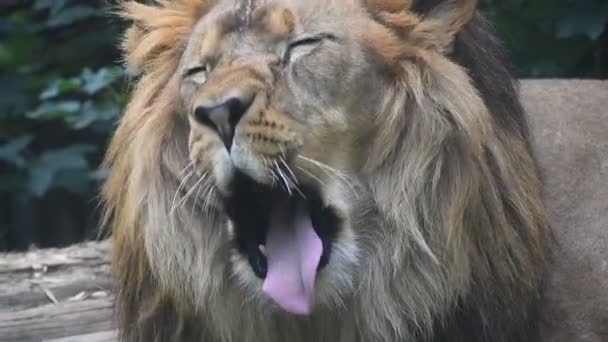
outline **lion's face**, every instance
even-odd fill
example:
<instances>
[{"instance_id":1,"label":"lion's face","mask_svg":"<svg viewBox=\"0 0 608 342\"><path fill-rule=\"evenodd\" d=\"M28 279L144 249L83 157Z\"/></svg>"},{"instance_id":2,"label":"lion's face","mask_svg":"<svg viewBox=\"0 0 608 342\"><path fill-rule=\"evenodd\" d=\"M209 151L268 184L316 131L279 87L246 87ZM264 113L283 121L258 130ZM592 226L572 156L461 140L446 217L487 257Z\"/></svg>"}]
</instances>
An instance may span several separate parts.
<instances>
[{"instance_id":1,"label":"lion's face","mask_svg":"<svg viewBox=\"0 0 608 342\"><path fill-rule=\"evenodd\" d=\"M366 44L366 33L359 29L372 25L363 8L353 3L346 7L343 2L270 0L252 9L242 8L229 1L216 5L196 26L180 64L182 113L187 116L190 128L189 155L205 192L216 190L219 195L208 199L228 217L229 236L235 242L232 262L236 275L250 290L264 292L285 310L295 313L309 313L316 298L320 302L332 301L352 288L359 251L357 245L358 228L353 227L353 210L362 209L356 202L367 197L360 170L367 157L366 146L360 143L373 133L375 117L389 80L382 72Z\"/></svg>"}]
</instances>

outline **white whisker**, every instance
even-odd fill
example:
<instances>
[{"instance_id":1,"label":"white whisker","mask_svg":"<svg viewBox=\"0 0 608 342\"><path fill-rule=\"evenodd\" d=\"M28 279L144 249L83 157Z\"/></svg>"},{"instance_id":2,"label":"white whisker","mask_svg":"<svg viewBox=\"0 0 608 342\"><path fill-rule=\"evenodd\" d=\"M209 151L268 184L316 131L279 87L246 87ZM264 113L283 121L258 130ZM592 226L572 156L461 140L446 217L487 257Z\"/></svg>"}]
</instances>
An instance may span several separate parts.
<instances>
[{"instance_id":1,"label":"white whisker","mask_svg":"<svg viewBox=\"0 0 608 342\"><path fill-rule=\"evenodd\" d=\"M265 169L266 169L269 171L272 178L272 183L273 185L279 183L280 183L280 179L278 177L275 173L273 168L272 165L268 165L270 164L266 157L262 156L259 158L261 158L264 164Z\"/></svg>"},{"instance_id":2,"label":"white whisker","mask_svg":"<svg viewBox=\"0 0 608 342\"><path fill-rule=\"evenodd\" d=\"M330 176L334 176L338 178L344 182L351 190L355 196L359 196L355 186L352 181L345 173L334 168L328 165L313 159L300 155L298 157L307 162L311 164L316 166Z\"/></svg>"},{"instance_id":3,"label":"white whisker","mask_svg":"<svg viewBox=\"0 0 608 342\"><path fill-rule=\"evenodd\" d=\"M202 186L199 186L194 199L194 202L192 211L195 212L197 203L202 189L203 189L204 185L200 185Z\"/></svg>"},{"instance_id":4,"label":"white whisker","mask_svg":"<svg viewBox=\"0 0 608 342\"><path fill-rule=\"evenodd\" d=\"M283 165L284 165L286 170L288 171L291 176L292 181L296 184L298 183L298 181L295 175L289 166L281 156L280 161Z\"/></svg>"},{"instance_id":5,"label":"white whisker","mask_svg":"<svg viewBox=\"0 0 608 342\"><path fill-rule=\"evenodd\" d=\"M175 209L184 204L188 198L205 179L207 175L205 172L193 186L184 196L176 205L171 208L169 215L173 215Z\"/></svg>"},{"instance_id":6,"label":"white whisker","mask_svg":"<svg viewBox=\"0 0 608 342\"><path fill-rule=\"evenodd\" d=\"M282 145L279 144L278 146L281 153L281 155L280 159L284 159L282 158L286 157L286 154L284 149Z\"/></svg>"},{"instance_id":7,"label":"white whisker","mask_svg":"<svg viewBox=\"0 0 608 342\"><path fill-rule=\"evenodd\" d=\"M309 171L302 167L298 166L296 166L298 169L306 174L310 177L316 180L321 186L325 187L326 185L322 180L313 174Z\"/></svg>"},{"instance_id":8,"label":"white whisker","mask_svg":"<svg viewBox=\"0 0 608 342\"><path fill-rule=\"evenodd\" d=\"M209 214L211 222L214 222L215 218L216 210L209 210L212 209L211 204L214 195L215 189L216 188L212 186L208 186L208 189L206 189L206 194L204 202L203 207L204 212Z\"/></svg>"},{"instance_id":9,"label":"white whisker","mask_svg":"<svg viewBox=\"0 0 608 342\"><path fill-rule=\"evenodd\" d=\"M190 161L190 162L186 164L182 170L178 173L178 177L180 177L184 175L188 170L194 167L194 161Z\"/></svg>"},{"instance_id":10,"label":"white whisker","mask_svg":"<svg viewBox=\"0 0 608 342\"><path fill-rule=\"evenodd\" d=\"M195 172L194 170L193 170L188 173L187 174L180 182L177 189L176 189L172 202L171 206L172 208L174 207L177 200L177 198L179 194L185 185L188 180L192 177Z\"/></svg>"},{"instance_id":11,"label":"white whisker","mask_svg":"<svg viewBox=\"0 0 608 342\"><path fill-rule=\"evenodd\" d=\"M286 189L290 196L292 196L292 194L290 184L289 182L282 171L281 170L275 159L273 162L276 171L283 181L286 187Z\"/></svg>"},{"instance_id":12,"label":"white whisker","mask_svg":"<svg viewBox=\"0 0 608 342\"><path fill-rule=\"evenodd\" d=\"M307 198L306 197L303 193L299 187L299 183L295 175L289 166L281 156L280 161L284 166L288 173L289 172L290 177L286 177L290 180L293 187L303 198Z\"/></svg>"}]
</instances>

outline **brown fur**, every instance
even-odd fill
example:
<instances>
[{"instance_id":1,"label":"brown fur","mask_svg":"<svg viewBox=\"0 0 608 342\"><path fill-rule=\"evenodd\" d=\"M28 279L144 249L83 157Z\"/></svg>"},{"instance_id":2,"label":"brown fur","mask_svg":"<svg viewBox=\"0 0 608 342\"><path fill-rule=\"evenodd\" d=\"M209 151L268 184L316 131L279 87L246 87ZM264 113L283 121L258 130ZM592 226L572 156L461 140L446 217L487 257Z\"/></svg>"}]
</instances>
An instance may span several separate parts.
<instances>
[{"instance_id":1,"label":"brown fur","mask_svg":"<svg viewBox=\"0 0 608 342\"><path fill-rule=\"evenodd\" d=\"M122 341L411 341L533 341L536 334L534 308L540 294L547 230L534 161L529 152L524 119L511 78L490 43L476 46L478 36L492 37L475 13L476 0L448 0L422 12L414 12L412 1L389 0L300 2L291 8L282 0L264 13L254 10L263 23L253 36L239 36L246 44L229 45L231 27L246 27L247 18L223 16L230 0L212 6L201 0L177 0L148 5L125 2L122 15L133 22L123 45L128 69L142 73L105 159L112 172L103 189L107 218L113 225L113 267L118 280L117 309ZM329 267L319 276L319 305L309 318L290 317L276 309L260 294L259 283L232 244L232 233L219 199L226 194L230 168L223 163L229 155L215 133L192 118L196 108L207 101L215 101L231 91L254 101L237 128L232 153L235 165L247 169L258 182L273 183L289 177L278 166L281 162L291 171L296 185L285 181L287 189L297 191L297 184L316 184L329 204L337 208L344 221ZM311 25L304 13L317 19L324 30L339 29L340 19L351 23L348 42L338 47L325 42L304 52L284 74L276 70L284 61L267 50L261 55L256 46L283 47L280 42L298 27ZM199 67L211 62L213 71L192 81L183 76L186 69ZM245 14L255 2L243 1ZM489 49L488 55L474 55L481 48Z\"/></svg>"}]
</instances>

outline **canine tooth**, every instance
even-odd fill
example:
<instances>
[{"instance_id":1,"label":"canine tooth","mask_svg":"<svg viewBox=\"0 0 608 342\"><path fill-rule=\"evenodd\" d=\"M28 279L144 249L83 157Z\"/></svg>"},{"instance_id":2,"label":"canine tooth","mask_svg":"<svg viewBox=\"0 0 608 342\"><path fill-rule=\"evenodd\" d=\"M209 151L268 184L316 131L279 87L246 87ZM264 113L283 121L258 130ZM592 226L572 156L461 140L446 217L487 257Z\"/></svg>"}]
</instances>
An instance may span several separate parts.
<instances>
[{"instance_id":1,"label":"canine tooth","mask_svg":"<svg viewBox=\"0 0 608 342\"><path fill-rule=\"evenodd\" d=\"M261 253L265 256L266 256L266 252L265 247L264 245L259 245L258 247Z\"/></svg>"}]
</instances>

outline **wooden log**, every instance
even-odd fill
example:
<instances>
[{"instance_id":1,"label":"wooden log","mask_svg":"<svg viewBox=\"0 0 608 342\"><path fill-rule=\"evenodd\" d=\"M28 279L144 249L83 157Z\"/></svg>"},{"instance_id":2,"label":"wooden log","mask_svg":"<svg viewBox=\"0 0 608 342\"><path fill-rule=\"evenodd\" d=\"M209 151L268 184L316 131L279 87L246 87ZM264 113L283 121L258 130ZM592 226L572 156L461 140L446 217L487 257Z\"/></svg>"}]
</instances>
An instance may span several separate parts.
<instances>
[{"instance_id":1,"label":"wooden log","mask_svg":"<svg viewBox=\"0 0 608 342\"><path fill-rule=\"evenodd\" d=\"M109 246L108 242L100 243L89 242L63 249L32 250L28 252L0 255L0 311L25 309L53 302L75 299L77 295L86 296L95 293L99 296L110 289L109 264Z\"/></svg>"},{"instance_id":2,"label":"wooden log","mask_svg":"<svg viewBox=\"0 0 608 342\"><path fill-rule=\"evenodd\" d=\"M76 336L63 338L49 340L45 340L42 342L84 342L82 341L91 342L116 342L117 338L115 331L107 331L105 332L101 332Z\"/></svg>"},{"instance_id":3,"label":"wooden log","mask_svg":"<svg viewBox=\"0 0 608 342\"><path fill-rule=\"evenodd\" d=\"M65 338L70 336L73 340L79 335L89 334L93 332L108 332L112 330L112 305L110 297L103 299L88 299L69 302L48 304L38 307L12 312L0 312L0 341L30 341L34 342Z\"/></svg>"},{"instance_id":4,"label":"wooden log","mask_svg":"<svg viewBox=\"0 0 608 342\"><path fill-rule=\"evenodd\" d=\"M111 283L109 273L109 246L107 242L99 243L90 242L63 249L34 250L24 253L4 254L0 256L0 342L30 341L34 342L45 341L63 342L74 341L108 342L116 340L112 325L112 306Z\"/></svg>"}]
</instances>

